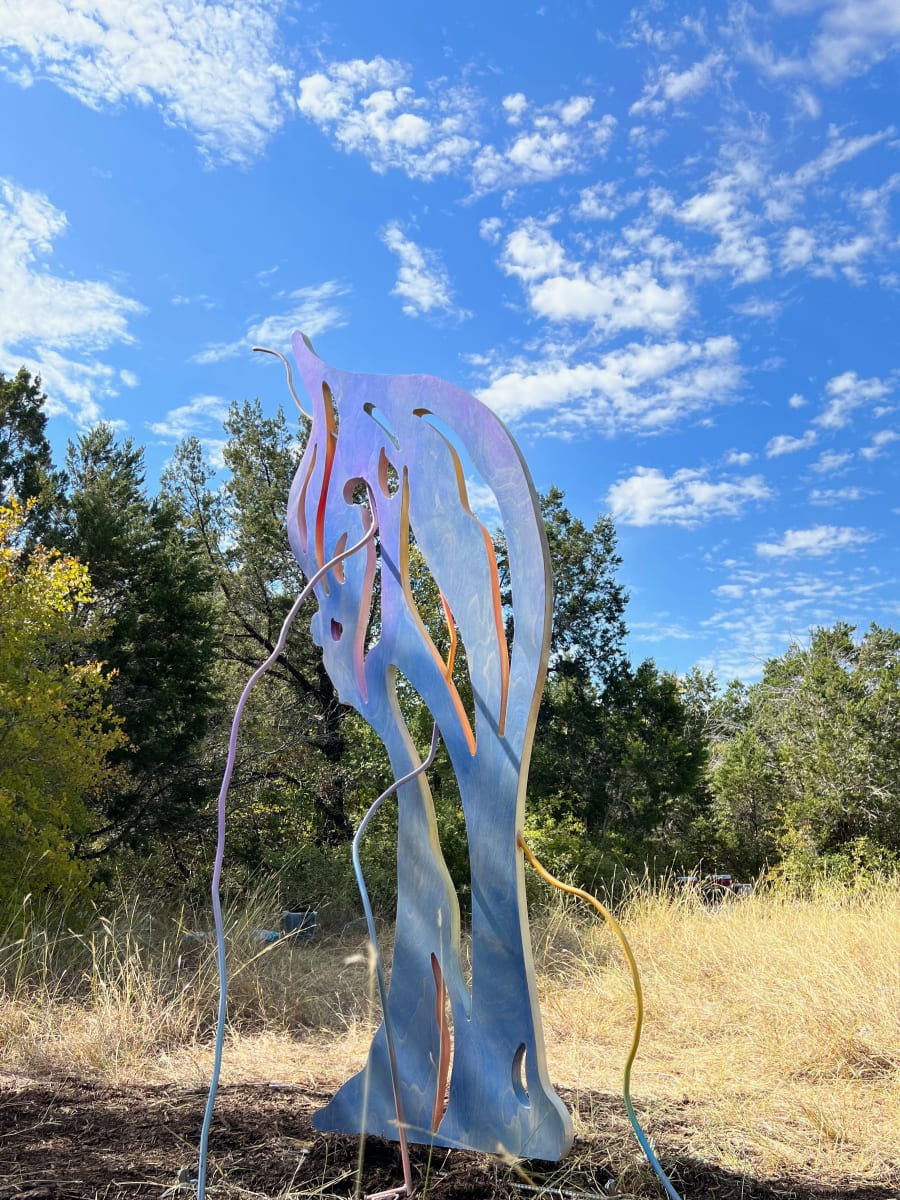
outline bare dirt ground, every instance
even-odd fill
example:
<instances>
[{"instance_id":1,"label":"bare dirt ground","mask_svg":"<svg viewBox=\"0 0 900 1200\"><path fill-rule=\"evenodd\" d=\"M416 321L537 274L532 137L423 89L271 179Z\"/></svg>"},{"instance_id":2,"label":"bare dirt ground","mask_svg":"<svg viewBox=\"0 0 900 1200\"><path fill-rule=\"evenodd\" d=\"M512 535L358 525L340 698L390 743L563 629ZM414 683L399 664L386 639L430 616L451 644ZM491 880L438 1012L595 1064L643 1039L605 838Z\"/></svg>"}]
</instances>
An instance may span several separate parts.
<instances>
[{"instance_id":1,"label":"bare dirt ground","mask_svg":"<svg viewBox=\"0 0 900 1200\"><path fill-rule=\"evenodd\" d=\"M115 1087L65 1078L51 1080L0 1074L0 1200L111 1200L118 1197L190 1200L206 1091L166 1085ZM359 1146L357 1139L317 1133L311 1127L312 1112L330 1097L298 1086L241 1085L221 1087L211 1128L209 1200L249 1200L261 1197L353 1196L356 1184ZM481 1200L545 1195L552 1200L570 1200L574 1196L650 1196L662 1194L636 1164L633 1179L610 1175L607 1139L626 1135L620 1096L581 1092L563 1097L570 1104L577 1103L601 1132L595 1139L579 1138L570 1157L560 1165L524 1163L515 1167L484 1155L412 1147L417 1191L440 1200ZM809 1180L752 1180L691 1159L678 1151L686 1140L681 1122L672 1119L654 1129L657 1153L686 1200L900 1200L900 1189L878 1186L820 1190ZM399 1153L395 1145L368 1139L361 1182L368 1193L393 1186L401 1181Z\"/></svg>"}]
</instances>

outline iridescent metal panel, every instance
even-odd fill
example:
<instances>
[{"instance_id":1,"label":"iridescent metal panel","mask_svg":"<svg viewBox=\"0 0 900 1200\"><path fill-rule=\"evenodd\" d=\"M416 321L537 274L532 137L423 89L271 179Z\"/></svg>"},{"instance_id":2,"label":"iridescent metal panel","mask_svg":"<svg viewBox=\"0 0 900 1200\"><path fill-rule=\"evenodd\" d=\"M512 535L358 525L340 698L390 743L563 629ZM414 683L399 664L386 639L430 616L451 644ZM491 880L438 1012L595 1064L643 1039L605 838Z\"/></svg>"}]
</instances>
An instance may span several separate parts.
<instances>
[{"instance_id":1,"label":"iridescent metal panel","mask_svg":"<svg viewBox=\"0 0 900 1200\"><path fill-rule=\"evenodd\" d=\"M342 701L354 707L383 739L396 780L412 772L420 763L397 700L397 672L404 675L433 714L457 777L466 824L472 887L471 984L461 966L459 903L441 852L431 794L424 774L400 788L397 857L398 906L388 1005L395 1040L403 1112L410 1140L553 1160L563 1156L572 1141L572 1121L547 1076L527 922L522 857L516 841L522 822L528 764L548 653L551 595L547 547L535 491L521 454L500 420L475 398L434 377L357 375L327 366L299 333L293 351L312 405L313 428L290 495L288 525L292 549L309 576L362 534L369 522L367 482L377 510L378 541L329 572L315 590L318 606L311 629ZM347 1081L314 1119L317 1129L397 1137L397 1118L383 1024L374 1036L365 1068ZM440 591L448 620L463 645L475 705L471 721L450 665L438 651L414 599L410 568L410 541L422 555ZM497 565L489 532L471 509L460 448L495 498L507 539L515 636L508 652ZM453 1050L446 1101L442 1077L448 1065L444 1012L450 1009ZM375 595L379 596L378 639L365 645Z\"/></svg>"}]
</instances>

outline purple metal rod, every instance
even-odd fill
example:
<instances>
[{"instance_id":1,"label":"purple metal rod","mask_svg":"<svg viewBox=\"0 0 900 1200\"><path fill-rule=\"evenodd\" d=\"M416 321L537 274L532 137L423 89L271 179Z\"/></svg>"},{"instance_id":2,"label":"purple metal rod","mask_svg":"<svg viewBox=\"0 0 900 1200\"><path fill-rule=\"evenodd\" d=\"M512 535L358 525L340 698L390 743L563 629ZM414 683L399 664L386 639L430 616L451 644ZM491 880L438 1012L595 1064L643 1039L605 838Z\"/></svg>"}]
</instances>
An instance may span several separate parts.
<instances>
[{"instance_id":1,"label":"purple metal rod","mask_svg":"<svg viewBox=\"0 0 900 1200\"><path fill-rule=\"evenodd\" d=\"M209 1132L221 1066L227 1003L226 955L220 893L221 876L224 858L226 803L235 763L240 722L251 692L256 684L268 671L281 654L295 618L316 584L337 564L363 549L374 537L378 525L374 497L367 485L371 518L369 528L357 543L334 556L313 575L290 609L271 654L249 679L242 692L236 708L231 728L226 766L218 799L217 822L217 845L211 891L216 932L219 987L216 1040L212 1073L200 1140L197 1188L197 1200L204 1200L205 1192Z\"/></svg>"}]
</instances>

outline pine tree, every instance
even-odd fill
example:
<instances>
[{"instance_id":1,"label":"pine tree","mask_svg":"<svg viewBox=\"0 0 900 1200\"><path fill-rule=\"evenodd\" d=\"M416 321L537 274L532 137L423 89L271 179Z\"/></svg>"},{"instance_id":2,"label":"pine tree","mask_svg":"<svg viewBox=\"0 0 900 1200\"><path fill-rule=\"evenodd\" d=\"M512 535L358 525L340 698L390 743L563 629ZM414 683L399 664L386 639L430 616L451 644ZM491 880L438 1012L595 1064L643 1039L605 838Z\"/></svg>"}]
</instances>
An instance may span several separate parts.
<instances>
[{"instance_id":1,"label":"pine tree","mask_svg":"<svg viewBox=\"0 0 900 1200\"><path fill-rule=\"evenodd\" d=\"M33 377L23 365L14 377L8 378L0 372L0 502L13 496L21 505L27 505L27 518L34 537L46 532L50 511L58 497L61 483L60 474L53 469L51 450L46 434L47 416L45 411L46 395L42 392L40 376Z\"/></svg>"},{"instance_id":2,"label":"pine tree","mask_svg":"<svg viewBox=\"0 0 900 1200\"><path fill-rule=\"evenodd\" d=\"M159 835L174 836L207 801L216 781L202 756L202 743L216 698L213 685L215 628L210 575L194 535L182 526L178 508L170 498L149 498L144 487L143 451L128 440L118 443L110 426L101 424L70 445L66 463L70 492L63 533L66 548L89 565L106 627L92 648L109 673L111 698L122 718L130 746L119 754L120 776L116 787L108 790L102 804L104 823L91 853L100 854L119 842L140 847Z\"/></svg>"}]
</instances>

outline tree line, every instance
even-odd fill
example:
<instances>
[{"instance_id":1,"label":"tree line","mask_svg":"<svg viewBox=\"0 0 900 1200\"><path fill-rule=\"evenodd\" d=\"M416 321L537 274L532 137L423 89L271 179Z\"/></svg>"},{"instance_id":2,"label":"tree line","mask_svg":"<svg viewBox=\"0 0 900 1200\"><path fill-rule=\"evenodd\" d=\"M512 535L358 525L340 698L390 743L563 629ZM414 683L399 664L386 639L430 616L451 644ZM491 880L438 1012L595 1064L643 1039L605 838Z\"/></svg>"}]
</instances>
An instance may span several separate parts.
<instances>
[{"instance_id":1,"label":"tree line","mask_svg":"<svg viewBox=\"0 0 900 1200\"><path fill-rule=\"evenodd\" d=\"M0 845L0 906L15 908L26 893L72 900L91 896L118 874L172 894L206 886L211 854L212 808L221 778L233 705L248 676L271 651L290 605L305 582L287 544L283 507L308 431L252 401L232 406L225 426L224 471L213 471L193 437L180 443L156 490L147 487L143 449L102 423L71 441L61 467L52 461L42 383L24 369L0 380ZM698 667L682 677L628 658L625 589L614 526L604 514L589 527L570 512L555 486L540 498L555 577L551 654L529 778L527 835L551 868L589 887L631 871L729 870L748 879L771 870L793 875L894 870L900 862L900 633L874 625L861 633L846 623L819 629L765 664L759 682L723 685ZM230 876L237 886L264 872L277 872L287 897L320 903L350 893L348 842L363 811L390 780L386 757L365 722L340 704L301 614L273 671L258 687L245 717L229 812ZM431 774L444 854L463 896L467 885L465 831L450 764L439 755ZM394 872L389 814L369 839L366 868L376 896L388 906ZM411 693L400 697L410 732L424 750L431 719ZM413 557L419 611L437 613L439 601L426 565ZM505 546L499 530L494 541L504 589Z\"/></svg>"}]
</instances>

